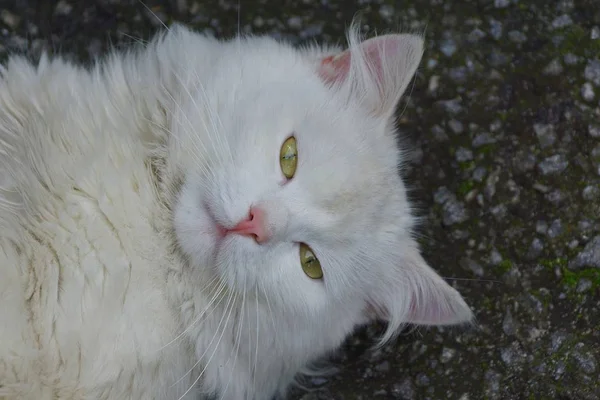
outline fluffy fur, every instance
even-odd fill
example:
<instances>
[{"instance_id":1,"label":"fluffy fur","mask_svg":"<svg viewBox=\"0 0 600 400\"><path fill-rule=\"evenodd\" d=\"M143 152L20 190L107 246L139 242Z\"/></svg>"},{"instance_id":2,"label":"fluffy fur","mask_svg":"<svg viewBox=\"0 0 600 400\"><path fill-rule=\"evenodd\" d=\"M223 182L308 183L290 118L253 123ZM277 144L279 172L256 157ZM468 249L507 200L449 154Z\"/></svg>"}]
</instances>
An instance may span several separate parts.
<instances>
[{"instance_id":1,"label":"fluffy fur","mask_svg":"<svg viewBox=\"0 0 600 400\"><path fill-rule=\"evenodd\" d=\"M37 66L14 55L0 72L0 399L193 399L206 394L234 400L282 398L299 370L338 346L357 326L379 318L390 322L384 341L392 337L406 323L431 325L460 323L471 320L471 313L461 296L435 273L422 258L412 235L414 220L397 167L402 161L394 136L394 107L416 72L423 50L422 38L411 35L387 35L362 41L355 27L349 31L349 50L317 47L298 49L265 37L238 38L224 43L175 26L141 49L113 55L87 70L58 59L42 58ZM247 216L250 205L264 209L271 239L264 244L240 235L219 236L219 226L229 228ZM290 134L297 136L299 161L296 175L286 183L279 166L279 147ZM323 266L323 280L312 280L303 274L298 257L298 242L309 243Z\"/></svg>"}]
</instances>

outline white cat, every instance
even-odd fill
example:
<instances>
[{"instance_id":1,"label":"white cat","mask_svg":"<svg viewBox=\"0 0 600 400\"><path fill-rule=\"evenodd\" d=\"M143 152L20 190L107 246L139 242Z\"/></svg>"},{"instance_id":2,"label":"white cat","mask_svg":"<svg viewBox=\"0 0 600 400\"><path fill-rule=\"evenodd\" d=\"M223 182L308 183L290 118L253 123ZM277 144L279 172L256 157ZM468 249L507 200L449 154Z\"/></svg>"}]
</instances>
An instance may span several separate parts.
<instances>
[{"instance_id":1,"label":"white cat","mask_svg":"<svg viewBox=\"0 0 600 400\"><path fill-rule=\"evenodd\" d=\"M408 34L380 36L362 42L355 24L348 32L349 50L316 47L301 49L263 37L238 38L224 43L176 26L134 52L115 54L88 70L59 59L42 58L38 66L14 55L0 71L0 399L193 399L206 395L233 400L283 398L294 377L313 361L338 347L356 327L378 318L390 322L384 341L393 337L405 323L432 325L468 322L473 316L459 293L438 276L422 258L412 234L414 220L397 167L403 161L395 140L394 106L411 81L423 54L422 38Z\"/></svg>"}]
</instances>

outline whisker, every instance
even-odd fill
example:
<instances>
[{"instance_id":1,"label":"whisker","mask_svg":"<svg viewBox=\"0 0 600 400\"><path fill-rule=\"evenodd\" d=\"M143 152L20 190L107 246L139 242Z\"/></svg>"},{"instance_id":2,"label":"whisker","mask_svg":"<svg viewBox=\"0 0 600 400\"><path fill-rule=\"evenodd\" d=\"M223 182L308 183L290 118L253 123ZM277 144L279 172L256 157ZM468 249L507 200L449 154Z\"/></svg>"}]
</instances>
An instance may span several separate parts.
<instances>
[{"instance_id":1,"label":"whisker","mask_svg":"<svg viewBox=\"0 0 600 400\"><path fill-rule=\"evenodd\" d=\"M234 339L235 355L231 368L235 369L241 341L241 335L243 328L245 309L246 289L245 291L246 281L246 276L245 276L243 285L244 289L242 293L241 316L240 320L238 321L237 328L238 333L236 338ZM225 393L226 393L234 373L231 373L228 380L227 384L223 390L222 395L219 399L223 400ZM225 365L227 365L231 359L231 351L228 358L228 360Z\"/></svg>"},{"instance_id":2,"label":"whisker","mask_svg":"<svg viewBox=\"0 0 600 400\"><path fill-rule=\"evenodd\" d=\"M504 284L505 282L498 280L487 279L469 278L465 278L447 277L443 276L442 278L448 280L470 281L481 282L488 282Z\"/></svg>"},{"instance_id":3,"label":"whisker","mask_svg":"<svg viewBox=\"0 0 600 400\"><path fill-rule=\"evenodd\" d=\"M117 32L122 35L131 39L138 44L144 47L147 47L149 43L149 41L145 40L142 38L136 37L125 32L121 31Z\"/></svg>"},{"instance_id":4,"label":"whisker","mask_svg":"<svg viewBox=\"0 0 600 400\"><path fill-rule=\"evenodd\" d=\"M168 31L171 29L154 13L142 0L139 0L140 3L155 17L158 22L160 22L163 27Z\"/></svg>"},{"instance_id":5,"label":"whisker","mask_svg":"<svg viewBox=\"0 0 600 400\"><path fill-rule=\"evenodd\" d=\"M214 350L203 369L187 391L177 400L182 400L189 392L198 382L201 378L203 374L208 367L214 355L219 348L219 345L225 332L232 311L237 300L237 291L234 296L233 302L229 308L229 313L228 315L220 336L215 346ZM220 322L217 330L211 341L207 347L205 351L192 368L195 368L205 355L217 334L220 326ZM223 318L226 313L224 313Z\"/></svg>"},{"instance_id":6,"label":"whisker","mask_svg":"<svg viewBox=\"0 0 600 400\"><path fill-rule=\"evenodd\" d=\"M227 313L231 301L234 296L234 292L229 292L228 300L225 307L225 311L221 317L217 329L207 347L202 355L198 359L194 365L177 381L174 383L176 384L180 382L184 377L188 375L192 372L194 368L196 368L210 347L215 338L222 323ZM181 397L184 398L187 392ZM192 386L197 383L197 379L196 381ZM191 390L191 387L187 391Z\"/></svg>"},{"instance_id":7,"label":"whisker","mask_svg":"<svg viewBox=\"0 0 600 400\"><path fill-rule=\"evenodd\" d=\"M258 287L259 286L255 285L255 291L256 313L256 344L255 349L254 366L251 371L252 371L253 383L253 388L256 388L256 374L258 357L259 337L259 314L258 291Z\"/></svg>"},{"instance_id":8,"label":"whisker","mask_svg":"<svg viewBox=\"0 0 600 400\"><path fill-rule=\"evenodd\" d=\"M178 340L184 335L203 318L208 310L211 306L216 300L224 292L225 288L225 284L221 284L218 288L216 293L212 297L212 298L203 310L199 314L197 318L189 324L187 328L186 328L173 339L169 342L160 348L159 351L161 351L174 343ZM211 280L211 283L218 279L216 277ZM207 317L211 314L208 314Z\"/></svg>"},{"instance_id":9,"label":"whisker","mask_svg":"<svg viewBox=\"0 0 600 400\"><path fill-rule=\"evenodd\" d=\"M240 36L241 30L241 0L238 0L237 7L237 36Z\"/></svg>"},{"instance_id":10,"label":"whisker","mask_svg":"<svg viewBox=\"0 0 600 400\"><path fill-rule=\"evenodd\" d=\"M206 168L204 171L208 176L210 169L207 164L206 166L199 157L198 153L202 154L198 145L195 140L193 140L191 133L193 130L193 125L189 119L187 115L183 110L175 98L165 89L165 91L171 100L174 104L180 111L178 115L182 115L185 119L190 129L189 131L180 125L188 136L197 153L192 153L195 158L197 162L197 166L202 168ZM200 141L200 145L201 145L203 149L205 154L208 155L207 149L202 141ZM176 140L179 140L179 145L182 142L176 136L171 133L172 137L176 138ZM180 83L182 86L183 84L181 81ZM177 75L177 79L180 79Z\"/></svg>"},{"instance_id":11,"label":"whisker","mask_svg":"<svg viewBox=\"0 0 600 400\"><path fill-rule=\"evenodd\" d=\"M148 122L153 125L162 130L169 135L169 137L174 139L181 146L181 139L170 130L167 128L158 124L158 123L147 118L143 118ZM196 161L196 165L202 169L208 175L210 176L208 166L205 166L202 162L199 155L196 153L192 153L192 155ZM168 93L174 103L176 104L175 99ZM188 134L187 130L184 131ZM197 149L199 153L199 149L195 148Z\"/></svg>"},{"instance_id":12,"label":"whisker","mask_svg":"<svg viewBox=\"0 0 600 400\"><path fill-rule=\"evenodd\" d=\"M274 320L274 314L270 304L269 298L267 294L267 291L263 288L259 288L263 294L265 298L271 319L273 327L273 330L276 334L276 330L275 328L276 326Z\"/></svg>"},{"instance_id":13,"label":"whisker","mask_svg":"<svg viewBox=\"0 0 600 400\"><path fill-rule=\"evenodd\" d=\"M201 109L195 99L187 88L187 87L177 73L175 73L175 76L180 83L181 87L185 92L194 106L197 112L201 115L203 115L203 110L209 113L209 121L210 119L210 107L206 107L203 109ZM203 119L201 119L204 128L210 139L214 139L215 140L210 140L210 144L215 155L220 159L220 154L215 147L215 141L219 142L221 135L217 135L211 138L212 131L208 129L208 127ZM203 87L198 79L195 85L199 83L205 97L205 105L209 105L208 99L205 94ZM183 113L189 123L190 127L192 127L192 125L185 113Z\"/></svg>"},{"instance_id":14,"label":"whisker","mask_svg":"<svg viewBox=\"0 0 600 400\"><path fill-rule=\"evenodd\" d=\"M213 132L217 133L223 130L223 125L218 113L215 113L213 107L211 107L209 98L205 88L201 80L198 75L197 71L194 71L196 78L194 88L199 90L205 106L205 111L207 112L208 122L211 126L213 130L211 131L207 129L207 133L211 139L216 141L219 146L221 151L228 155L229 161L233 163L233 156L225 138L221 135L218 134L211 138L211 133Z\"/></svg>"}]
</instances>

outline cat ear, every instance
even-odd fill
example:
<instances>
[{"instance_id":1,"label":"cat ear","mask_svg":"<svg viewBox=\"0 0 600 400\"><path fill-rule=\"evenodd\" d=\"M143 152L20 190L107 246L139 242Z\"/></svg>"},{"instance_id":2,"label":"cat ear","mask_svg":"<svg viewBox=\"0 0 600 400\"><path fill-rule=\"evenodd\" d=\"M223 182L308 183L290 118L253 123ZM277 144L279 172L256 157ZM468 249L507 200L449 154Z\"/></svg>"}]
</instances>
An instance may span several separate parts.
<instances>
[{"instance_id":1,"label":"cat ear","mask_svg":"<svg viewBox=\"0 0 600 400\"><path fill-rule=\"evenodd\" d=\"M348 90L348 95L358 98L374 115L389 118L394 113L396 104L408 86L415 73L422 58L424 47L423 39L417 35L403 34L384 35L366 40L361 42L359 36L357 28L353 28L348 35L349 48L335 55L331 55L321 59L318 69L318 74L325 83Z\"/></svg>"},{"instance_id":2,"label":"cat ear","mask_svg":"<svg viewBox=\"0 0 600 400\"><path fill-rule=\"evenodd\" d=\"M389 322L389 329L394 330L405 323L421 325L454 325L472 321L473 317L472 312L458 291L445 282L425 261L416 247L407 249L401 265L394 269L394 276L381 282L382 287L377 289L368 302L371 316Z\"/></svg>"}]
</instances>

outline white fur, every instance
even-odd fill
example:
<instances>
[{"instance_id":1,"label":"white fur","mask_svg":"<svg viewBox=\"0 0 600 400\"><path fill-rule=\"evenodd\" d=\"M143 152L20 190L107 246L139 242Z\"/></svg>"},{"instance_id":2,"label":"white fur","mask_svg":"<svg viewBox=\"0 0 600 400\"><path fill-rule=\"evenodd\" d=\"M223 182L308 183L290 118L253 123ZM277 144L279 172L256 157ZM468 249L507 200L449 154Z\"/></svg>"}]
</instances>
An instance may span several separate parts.
<instances>
[{"instance_id":1,"label":"white fur","mask_svg":"<svg viewBox=\"0 0 600 400\"><path fill-rule=\"evenodd\" d=\"M339 345L356 327L378 317L389 319L388 340L404 323L451 324L470 320L471 313L459 294L426 265L412 237L413 219L397 166L402 161L394 140L393 108L410 81L421 59L422 40L412 35L394 36L395 52L382 54L383 80L374 78L377 67L363 49L355 28L349 32L352 66L346 78L327 85L318 71L322 57L339 52L335 49L298 49L260 36L220 43L177 26L136 52L115 54L88 71L59 59L42 59L38 66L13 56L0 73L0 399L174 399L214 393L224 399L267 399L284 394L298 371ZM265 208L272 240L262 245L247 237L229 235L218 244L214 220L227 228L245 217L251 204ZM299 161L296 177L284 185L278 159L281 143L293 132L298 139ZM300 269L297 242L309 243L323 266L323 281L310 280Z\"/></svg>"}]
</instances>

